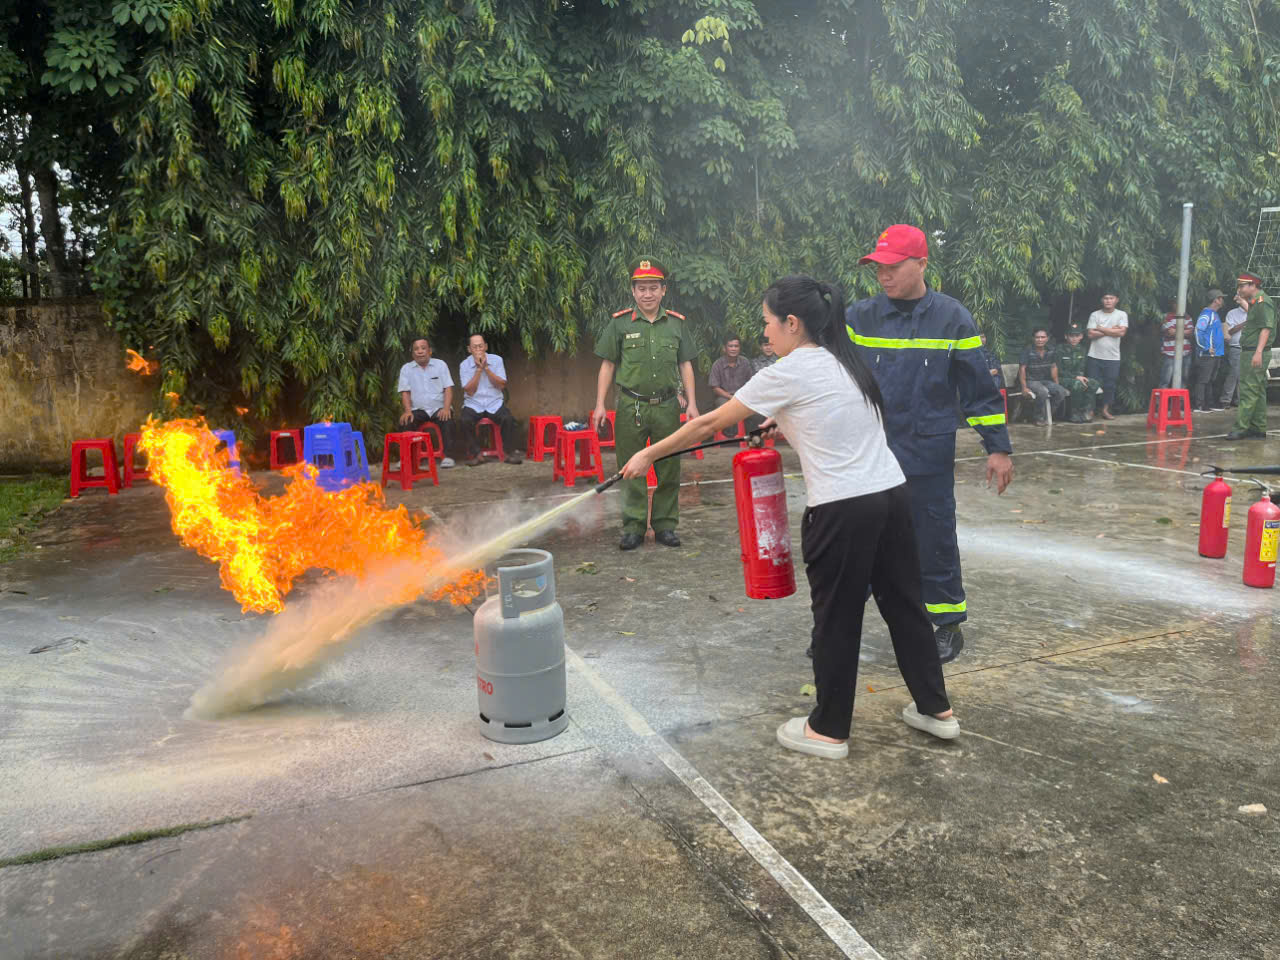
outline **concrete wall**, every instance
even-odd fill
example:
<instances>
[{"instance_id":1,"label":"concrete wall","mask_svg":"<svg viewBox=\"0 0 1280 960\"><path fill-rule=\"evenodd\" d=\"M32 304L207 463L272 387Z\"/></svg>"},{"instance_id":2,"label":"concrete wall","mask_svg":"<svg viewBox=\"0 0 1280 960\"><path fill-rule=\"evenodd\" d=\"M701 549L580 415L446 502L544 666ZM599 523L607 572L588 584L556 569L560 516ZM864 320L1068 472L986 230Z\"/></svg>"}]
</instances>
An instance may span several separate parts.
<instances>
[{"instance_id":1,"label":"concrete wall","mask_svg":"<svg viewBox=\"0 0 1280 960\"><path fill-rule=\"evenodd\" d=\"M38 466L68 470L70 444L75 439L114 437L119 451L124 433L136 431L150 410L152 393L147 381L124 368L124 350L116 335L105 327L99 302L87 299L27 301L0 301L0 473L18 473Z\"/></svg>"}]
</instances>

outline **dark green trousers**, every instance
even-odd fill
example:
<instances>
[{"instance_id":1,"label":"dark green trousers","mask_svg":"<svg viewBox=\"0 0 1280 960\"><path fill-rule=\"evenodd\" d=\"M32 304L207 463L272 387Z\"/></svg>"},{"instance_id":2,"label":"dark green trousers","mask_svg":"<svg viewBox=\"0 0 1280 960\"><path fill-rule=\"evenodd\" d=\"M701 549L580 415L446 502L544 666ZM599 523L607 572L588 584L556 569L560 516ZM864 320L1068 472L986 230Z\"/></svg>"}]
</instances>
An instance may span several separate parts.
<instances>
[{"instance_id":1,"label":"dark green trousers","mask_svg":"<svg viewBox=\"0 0 1280 960\"><path fill-rule=\"evenodd\" d=\"M1250 348L1242 351L1239 376L1239 403L1235 427L1237 431L1243 432L1252 431L1265 432L1267 427L1266 364L1269 358L1269 351L1265 350L1263 367L1257 368L1252 367L1252 358L1254 350Z\"/></svg>"},{"instance_id":2,"label":"dark green trousers","mask_svg":"<svg viewBox=\"0 0 1280 960\"><path fill-rule=\"evenodd\" d=\"M617 466L619 470L636 453L646 446L646 441L656 443L678 430L680 411L678 400L674 397L660 404L652 405L637 401L619 392L616 413L616 444ZM675 529L678 523L678 498L681 470L681 457L674 457L654 464L658 484L653 494L651 524L655 532ZM624 533L644 533L648 525L648 493L646 477L621 480L618 485L622 496L622 525Z\"/></svg>"},{"instance_id":3,"label":"dark green trousers","mask_svg":"<svg viewBox=\"0 0 1280 960\"><path fill-rule=\"evenodd\" d=\"M1069 402L1069 413L1071 417L1086 416L1094 412L1098 387L1102 386L1100 381L1096 379L1089 379L1086 385L1073 377L1069 382L1070 397Z\"/></svg>"}]
</instances>

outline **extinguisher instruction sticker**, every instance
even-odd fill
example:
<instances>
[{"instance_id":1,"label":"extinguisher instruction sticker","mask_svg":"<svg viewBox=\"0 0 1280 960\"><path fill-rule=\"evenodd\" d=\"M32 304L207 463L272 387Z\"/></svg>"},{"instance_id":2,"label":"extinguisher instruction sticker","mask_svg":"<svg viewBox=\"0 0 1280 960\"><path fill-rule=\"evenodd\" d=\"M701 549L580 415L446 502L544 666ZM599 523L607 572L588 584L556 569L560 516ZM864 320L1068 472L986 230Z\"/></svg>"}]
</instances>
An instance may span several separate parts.
<instances>
[{"instance_id":1,"label":"extinguisher instruction sticker","mask_svg":"<svg viewBox=\"0 0 1280 960\"><path fill-rule=\"evenodd\" d=\"M785 489L783 474L779 472L751 477L751 491L753 499L778 495L783 493Z\"/></svg>"},{"instance_id":2,"label":"extinguisher instruction sticker","mask_svg":"<svg viewBox=\"0 0 1280 960\"><path fill-rule=\"evenodd\" d=\"M1259 560L1264 563L1275 562L1280 548L1280 520L1264 521L1261 539L1259 555Z\"/></svg>"},{"instance_id":3,"label":"extinguisher instruction sticker","mask_svg":"<svg viewBox=\"0 0 1280 960\"><path fill-rule=\"evenodd\" d=\"M1231 511L1231 498L1229 495L1224 502L1222 525L1224 529L1229 527Z\"/></svg>"}]
</instances>

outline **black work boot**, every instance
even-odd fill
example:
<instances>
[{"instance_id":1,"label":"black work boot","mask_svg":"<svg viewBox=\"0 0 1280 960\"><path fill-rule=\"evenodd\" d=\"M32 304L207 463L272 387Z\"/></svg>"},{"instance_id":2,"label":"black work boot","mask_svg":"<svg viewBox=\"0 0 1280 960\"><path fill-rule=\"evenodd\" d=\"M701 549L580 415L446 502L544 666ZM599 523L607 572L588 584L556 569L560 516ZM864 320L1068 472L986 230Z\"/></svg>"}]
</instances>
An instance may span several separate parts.
<instances>
[{"instance_id":1,"label":"black work boot","mask_svg":"<svg viewBox=\"0 0 1280 960\"><path fill-rule=\"evenodd\" d=\"M677 547L681 546L681 540L674 530L655 531L655 541L659 544L670 547Z\"/></svg>"},{"instance_id":2,"label":"black work boot","mask_svg":"<svg viewBox=\"0 0 1280 960\"><path fill-rule=\"evenodd\" d=\"M963 648L964 642L962 631L959 625L945 625L937 627L935 634L935 640L941 663L946 664L956 659Z\"/></svg>"},{"instance_id":3,"label":"black work boot","mask_svg":"<svg viewBox=\"0 0 1280 960\"><path fill-rule=\"evenodd\" d=\"M645 536L641 533L627 532L622 535L619 544L619 549L623 551L628 551L636 549L642 544Z\"/></svg>"}]
</instances>

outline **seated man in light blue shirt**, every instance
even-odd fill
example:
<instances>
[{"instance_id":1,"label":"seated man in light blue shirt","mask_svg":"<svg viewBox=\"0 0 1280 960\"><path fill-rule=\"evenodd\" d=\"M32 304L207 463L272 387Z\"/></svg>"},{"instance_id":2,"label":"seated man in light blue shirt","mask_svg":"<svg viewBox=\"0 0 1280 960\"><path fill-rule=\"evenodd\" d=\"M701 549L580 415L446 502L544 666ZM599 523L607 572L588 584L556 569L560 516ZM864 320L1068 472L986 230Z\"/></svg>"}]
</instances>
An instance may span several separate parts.
<instances>
[{"instance_id":1,"label":"seated man in light blue shirt","mask_svg":"<svg viewBox=\"0 0 1280 960\"><path fill-rule=\"evenodd\" d=\"M1218 288L1208 291L1208 304L1200 313L1196 323L1195 332L1197 348L1193 366L1191 396L1193 411L1209 412L1216 396L1212 391L1215 378L1224 354L1224 329L1219 311L1225 299L1224 294ZM1214 405L1212 410L1222 410L1220 406Z\"/></svg>"},{"instance_id":2,"label":"seated man in light blue shirt","mask_svg":"<svg viewBox=\"0 0 1280 960\"><path fill-rule=\"evenodd\" d=\"M506 463L518 464L524 462L520 426L505 403L503 392L507 382L504 362L500 356L488 353L486 341L481 334L472 334L468 342L469 356L460 363L459 379L463 390L463 407L461 415L462 442L467 465L477 466L485 462L476 429L479 420L487 417L499 425Z\"/></svg>"},{"instance_id":3,"label":"seated man in light blue shirt","mask_svg":"<svg viewBox=\"0 0 1280 960\"><path fill-rule=\"evenodd\" d=\"M453 418L452 404L453 396L453 380L445 362L431 357L431 346L426 337L415 339L412 345L413 360L403 365L400 371L397 386L402 402L403 411L399 421L402 425L410 425L417 431L427 422L435 423L440 429L446 455L439 462L440 467L452 467L456 464L451 454L457 450L456 422Z\"/></svg>"}]
</instances>

